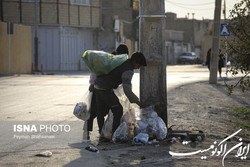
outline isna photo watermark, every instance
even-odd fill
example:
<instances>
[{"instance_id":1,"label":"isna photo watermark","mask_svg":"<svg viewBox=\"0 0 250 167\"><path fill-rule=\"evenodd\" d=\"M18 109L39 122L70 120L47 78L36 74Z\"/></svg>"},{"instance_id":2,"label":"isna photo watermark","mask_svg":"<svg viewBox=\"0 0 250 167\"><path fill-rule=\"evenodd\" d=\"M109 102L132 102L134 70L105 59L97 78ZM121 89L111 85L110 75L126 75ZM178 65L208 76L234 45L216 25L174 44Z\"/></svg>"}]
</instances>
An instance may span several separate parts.
<instances>
[{"instance_id":1,"label":"isna photo watermark","mask_svg":"<svg viewBox=\"0 0 250 167\"><path fill-rule=\"evenodd\" d=\"M14 124L13 127L13 132L25 133L30 132L50 132L54 133L61 132L65 132L67 133L71 131L71 129L70 125L66 124L67 125L61 124L47 124L49 125L45 124L36 125L34 124Z\"/></svg>"}]
</instances>

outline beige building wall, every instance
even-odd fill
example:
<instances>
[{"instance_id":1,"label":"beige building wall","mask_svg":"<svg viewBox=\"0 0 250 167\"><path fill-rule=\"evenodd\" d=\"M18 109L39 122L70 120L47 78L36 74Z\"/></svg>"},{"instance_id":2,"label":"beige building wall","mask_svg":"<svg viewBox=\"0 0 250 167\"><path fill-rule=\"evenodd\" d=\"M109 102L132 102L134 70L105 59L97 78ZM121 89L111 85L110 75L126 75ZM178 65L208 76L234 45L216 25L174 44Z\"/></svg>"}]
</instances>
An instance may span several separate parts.
<instances>
[{"instance_id":1,"label":"beige building wall","mask_svg":"<svg viewBox=\"0 0 250 167\"><path fill-rule=\"evenodd\" d=\"M9 50L8 43L7 26L7 24L5 23L0 22L0 74L8 74L8 63L9 65L8 61L9 59L8 54Z\"/></svg>"},{"instance_id":2,"label":"beige building wall","mask_svg":"<svg viewBox=\"0 0 250 167\"><path fill-rule=\"evenodd\" d=\"M32 27L20 25L14 24L14 29L13 34L9 36L7 33L7 23L1 22L0 23L0 73L3 74L16 74L27 73L31 73L32 55L31 56L32 50L31 28ZM10 61L10 72L9 69L9 59ZM9 50L9 46L10 48L10 53ZM10 43L9 41L10 38Z\"/></svg>"},{"instance_id":3,"label":"beige building wall","mask_svg":"<svg viewBox=\"0 0 250 167\"><path fill-rule=\"evenodd\" d=\"M77 5L73 5L71 6L70 7L70 24L73 25L78 25L79 24L78 21L78 6Z\"/></svg>"},{"instance_id":4,"label":"beige building wall","mask_svg":"<svg viewBox=\"0 0 250 167\"><path fill-rule=\"evenodd\" d=\"M41 23L44 24L57 24L57 4L55 0L47 1L43 0L41 4Z\"/></svg>"},{"instance_id":5,"label":"beige building wall","mask_svg":"<svg viewBox=\"0 0 250 167\"><path fill-rule=\"evenodd\" d=\"M80 25L92 26L91 25L91 18L90 16L91 8L87 6L83 6L81 7L80 8Z\"/></svg>"},{"instance_id":6,"label":"beige building wall","mask_svg":"<svg viewBox=\"0 0 250 167\"><path fill-rule=\"evenodd\" d=\"M70 4L70 0L41 0L37 5L37 20L38 24L53 25L58 25L60 24L65 25L69 25L87 27L99 27L100 23L100 15L101 13L100 0L92 0L90 5L80 5ZM8 21L15 23L28 24L34 24L35 20L35 2L23 2L19 0L3 0L3 21L7 22Z\"/></svg>"},{"instance_id":7,"label":"beige building wall","mask_svg":"<svg viewBox=\"0 0 250 167\"><path fill-rule=\"evenodd\" d=\"M35 7L34 3L22 3L22 14L21 19L22 17L22 22L28 24L34 24L35 20ZM37 17L39 21L40 15L40 7L38 3L37 10Z\"/></svg>"},{"instance_id":8,"label":"beige building wall","mask_svg":"<svg viewBox=\"0 0 250 167\"><path fill-rule=\"evenodd\" d=\"M20 5L19 0L3 0L2 5L3 3L3 16L4 20L16 23L19 23L20 21Z\"/></svg>"},{"instance_id":9,"label":"beige building wall","mask_svg":"<svg viewBox=\"0 0 250 167\"><path fill-rule=\"evenodd\" d=\"M92 8L92 26L97 27L99 26L100 20L99 22L100 16L99 8Z\"/></svg>"},{"instance_id":10,"label":"beige building wall","mask_svg":"<svg viewBox=\"0 0 250 167\"><path fill-rule=\"evenodd\" d=\"M95 6L100 6L100 0L92 0L92 4L90 5Z\"/></svg>"},{"instance_id":11,"label":"beige building wall","mask_svg":"<svg viewBox=\"0 0 250 167\"><path fill-rule=\"evenodd\" d=\"M60 17L59 18L59 24L69 24L69 15L68 8L69 10L68 6L68 2L67 1L65 2L61 2L59 5L59 9L58 13Z\"/></svg>"}]
</instances>

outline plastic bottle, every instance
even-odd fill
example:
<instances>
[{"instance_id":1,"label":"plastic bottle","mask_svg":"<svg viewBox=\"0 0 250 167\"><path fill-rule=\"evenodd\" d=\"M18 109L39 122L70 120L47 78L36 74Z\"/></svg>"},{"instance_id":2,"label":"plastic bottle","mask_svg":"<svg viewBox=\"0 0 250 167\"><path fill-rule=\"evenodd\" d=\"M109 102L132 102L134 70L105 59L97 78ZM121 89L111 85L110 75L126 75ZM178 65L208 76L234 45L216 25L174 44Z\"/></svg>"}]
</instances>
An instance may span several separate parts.
<instances>
[{"instance_id":1,"label":"plastic bottle","mask_svg":"<svg viewBox=\"0 0 250 167\"><path fill-rule=\"evenodd\" d=\"M95 147L92 145L88 145L88 146L84 148L87 150L93 152L99 153L99 150Z\"/></svg>"}]
</instances>

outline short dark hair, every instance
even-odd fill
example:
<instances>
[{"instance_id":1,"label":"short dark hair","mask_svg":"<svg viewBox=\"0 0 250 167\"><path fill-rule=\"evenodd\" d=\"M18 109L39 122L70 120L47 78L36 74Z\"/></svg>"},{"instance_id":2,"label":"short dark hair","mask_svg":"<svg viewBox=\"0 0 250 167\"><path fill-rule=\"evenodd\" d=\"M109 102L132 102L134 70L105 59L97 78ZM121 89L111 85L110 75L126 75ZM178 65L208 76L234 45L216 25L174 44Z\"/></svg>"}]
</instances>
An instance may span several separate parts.
<instances>
[{"instance_id":1,"label":"short dark hair","mask_svg":"<svg viewBox=\"0 0 250 167\"><path fill-rule=\"evenodd\" d=\"M128 48L125 44L121 44L117 47L116 52L116 54L129 54Z\"/></svg>"},{"instance_id":2,"label":"short dark hair","mask_svg":"<svg viewBox=\"0 0 250 167\"><path fill-rule=\"evenodd\" d=\"M134 52L131 57L131 60L136 62L138 64L145 66L147 66L146 60L144 56L141 52Z\"/></svg>"}]
</instances>

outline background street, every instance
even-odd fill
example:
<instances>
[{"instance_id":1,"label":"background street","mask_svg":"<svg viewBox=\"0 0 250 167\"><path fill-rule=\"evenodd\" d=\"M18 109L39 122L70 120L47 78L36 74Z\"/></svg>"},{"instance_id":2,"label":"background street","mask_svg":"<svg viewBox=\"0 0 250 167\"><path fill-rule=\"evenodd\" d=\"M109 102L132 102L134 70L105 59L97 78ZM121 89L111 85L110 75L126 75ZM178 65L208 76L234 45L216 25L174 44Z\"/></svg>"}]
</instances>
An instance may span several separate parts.
<instances>
[{"instance_id":1,"label":"background street","mask_svg":"<svg viewBox=\"0 0 250 167\"><path fill-rule=\"evenodd\" d=\"M83 72L76 72L74 73L55 73L55 75L23 75L5 76L0 78L0 100L1 98L0 107L1 111L0 119L5 121L21 120L29 121L33 120L40 121L56 121L73 119L72 109L77 101L79 101L87 90L89 85L89 73ZM181 85L198 81L204 81L209 79L209 75L207 67L199 65L185 65L181 66L169 66L167 69L167 89L170 90ZM139 73L135 73L132 82L134 91L138 94L139 92Z\"/></svg>"}]
</instances>

